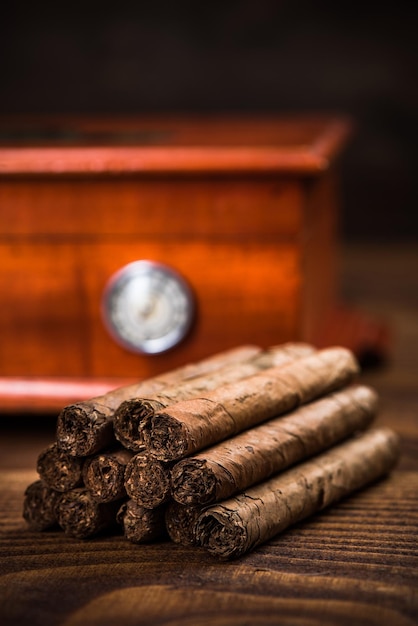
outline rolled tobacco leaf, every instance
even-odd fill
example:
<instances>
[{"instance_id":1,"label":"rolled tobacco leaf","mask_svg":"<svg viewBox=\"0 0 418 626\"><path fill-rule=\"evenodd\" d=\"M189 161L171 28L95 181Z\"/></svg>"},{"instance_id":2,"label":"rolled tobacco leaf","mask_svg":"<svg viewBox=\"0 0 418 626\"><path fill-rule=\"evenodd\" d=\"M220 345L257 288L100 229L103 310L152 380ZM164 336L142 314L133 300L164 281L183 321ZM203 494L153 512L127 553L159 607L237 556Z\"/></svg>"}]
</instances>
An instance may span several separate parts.
<instances>
[{"instance_id":1,"label":"rolled tobacco leaf","mask_svg":"<svg viewBox=\"0 0 418 626\"><path fill-rule=\"evenodd\" d=\"M179 544L187 546L197 546L198 542L196 536L196 527L197 521L203 510L203 506L189 505L184 505L171 500L167 506L165 512L165 523L168 534L172 541Z\"/></svg>"},{"instance_id":2,"label":"rolled tobacco leaf","mask_svg":"<svg viewBox=\"0 0 418 626\"><path fill-rule=\"evenodd\" d=\"M42 480L39 479L28 485L24 493L23 512L23 517L28 524L31 530L38 531L48 530L58 525L57 521L56 508L62 494L52 489Z\"/></svg>"},{"instance_id":3,"label":"rolled tobacco leaf","mask_svg":"<svg viewBox=\"0 0 418 626\"><path fill-rule=\"evenodd\" d=\"M82 484L82 470L85 459L72 456L60 449L55 441L39 454L37 461L37 470L42 480L51 488L61 492L67 491L76 487Z\"/></svg>"},{"instance_id":4,"label":"rolled tobacco leaf","mask_svg":"<svg viewBox=\"0 0 418 626\"><path fill-rule=\"evenodd\" d=\"M84 539L89 538L105 530L109 530L117 526L116 515L121 505L121 501L106 503L97 502L86 488L77 488L62 494L56 509L58 523L67 535L75 538Z\"/></svg>"},{"instance_id":5,"label":"rolled tobacco leaf","mask_svg":"<svg viewBox=\"0 0 418 626\"><path fill-rule=\"evenodd\" d=\"M155 393L166 385L173 384L178 381L213 371L226 363L235 363L261 351L260 347L249 345L245 345L213 355L194 364L189 364L135 384L118 388L104 395L85 401L66 406L59 414L57 422L57 441L60 448L64 451L74 456L88 456L111 446L115 441L113 426L113 415L115 410L125 400Z\"/></svg>"},{"instance_id":6,"label":"rolled tobacco leaf","mask_svg":"<svg viewBox=\"0 0 418 626\"><path fill-rule=\"evenodd\" d=\"M388 473L394 467L399 455L399 438L391 429L383 428L370 430L317 456L313 459L296 466L234 497L205 509L198 519L195 530L197 542L212 554L222 559L238 557L273 537L290 526L326 507Z\"/></svg>"},{"instance_id":7,"label":"rolled tobacco leaf","mask_svg":"<svg viewBox=\"0 0 418 626\"><path fill-rule=\"evenodd\" d=\"M314 348L307 343L289 342L289 343L277 346L246 356L240 362L226 363L215 371L181 381L152 393L142 395L122 402L114 414L113 423L115 435L119 442L127 448L136 451L140 451L145 447L142 432L144 423L157 412L172 404L195 397L226 383L230 383L244 379L266 369L283 365L315 352Z\"/></svg>"},{"instance_id":8,"label":"rolled tobacco leaf","mask_svg":"<svg viewBox=\"0 0 418 626\"><path fill-rule=\"evenodd\" d=\"M84 483L90 492L94 499L100 502L110 502L121 499L126 496L124 477L126 466L133 456L132 452L122 448L118 448L110 451L100 453L87 460L83 468L83 473Z\"/></svg>"},{"instance_id":9,"label":"rolled tobacco leaf","mask_svg":"<svg viewBox=\"0 0 418 626\"><path fill-rule=\"evenodd\" d=\"M224 385L208 392L203 396L171 405L166 409L145 420L143 431L144 441L151 456L166 461L175 461L247 429L266 420L291 410L302 404L340 388L349 383L359 371L358 364L352 352L344 348L335 347L322 350L284 365L269 369L240 381Z\"/></svg>"},{"instance_id":10,"label":"rolled tobacco leaf","mask_svg":"<svg viewBox=\"0 0 418 626\"><path fill-rule=\"evenodd\" d=\"M117 514L117 521L122 526L124 535L126 539L133 543L142 543L152 541L160 538L166 535L165 519L164 517L165 507L160 507L152 509L148 509L139 505L131 499L122 504Z\"/></svg>"},{"instance_id":11,"label":"rolled tobacco leaf","mask_svg":"<svg viewBox=\"0 0 418 626\"><path fill-rule=\"evenodd\" d=\"M125 486L128 496L139 505L148 508L154 508L159 506L168 500L171 494L170 489L170 465L156 459L149 458L145 453L138 453L128 462L125 472Z\"/></svg>"},{"instance_id":12,"label":"rolled tobacco leaf","mask_svg":"<svg viewBox=\"0 0 418 626\"><path fill-rule=\"evenodd\" d=\"M273 419L213 446L196 455L178 462L171 470L171 491L174 499L183 504L206 504L224 499L294 464L335 444L357 431L367 428L373 420L377 410L377 394L370 388L361 385L349 387L314 401L297 409L285 416Z\"/></svg>"}]
</instances>

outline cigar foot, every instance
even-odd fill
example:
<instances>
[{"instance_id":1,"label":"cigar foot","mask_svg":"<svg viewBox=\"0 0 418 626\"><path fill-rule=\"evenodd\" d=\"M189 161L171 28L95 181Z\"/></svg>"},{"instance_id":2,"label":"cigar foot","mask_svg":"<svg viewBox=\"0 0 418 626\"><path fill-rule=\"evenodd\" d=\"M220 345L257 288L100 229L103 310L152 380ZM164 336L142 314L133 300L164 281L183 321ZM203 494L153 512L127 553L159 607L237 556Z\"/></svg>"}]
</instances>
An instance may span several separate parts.
<instances>
[{"instance_id":1,"label":"cigar foot","mask_svg":"<svg viewBox=\"0 0 418 626\"><path fill-rule=\"evenodd\" d=\"M206 550L221 559L232 559L242 554L249 549L249 545L252 538L248 536L248 532L241 518L237 515L230 511L224 513L218 512L208 513L203 519L204 531L202 524L195 530L196 538L196 545L203 545Z\"/></svg>"},{"instance_id":2,"label":"cigar foot","mask_svg":"<svg viewBox=\"0 0 418 626\"><path fill-rule=\"evenodd\" d=\"M170 494L170 487L169 470L162 462L154 459L150 459L139 453L127 464L125 472L125 486L128 496L141 506L151 509L155 508L166 501Z\"/></svg>"},{"instance_id":3,"label":"cigar foot","mask_svg":"<svg viewBox=\"0 0 418 626\"><path fill-rule=\"evenodd\" d=\"M37 480L29 485L26 489L24 494L23 513L23 517L31 529L37 531L47 530L58 525L56 511L57 504L62 494L55 491L48 486L41 480Z\"/></svg>"},{"instance_id":4,"label":"cigar foot","mask_svg":"<svg viewBox=\"0 0 418 626\"><path fill-rule=\"evenodd\" d=\"M171 473L171 480L172 494L175 500L182 504L205 504L216 500L216 491L217 481L216 476L205 460L201 459L185 459L177 464L173 469Z\"/></svg>"},{"instance_id":5,"label":"cigar foot","mask_svg":"<svg viewBox=\"0 0 418 626\"><path fill-rule=\"evenodd\" d=\"M60 449L74 456L87 456L95 453L111 445L114 441L114 437L112 419L113 411L107 407L96 404L92 405L87 402L68 406L63 409L58 417L57 426L57 442Z\"/></svg>"},{"instance_id":6,"label":"cigar foot","mask_svg":"<svg viewBox=\"0 0 418 626\"><path fill-rule=\"evenodd\" d=\"M42 480L51 488L60 492L64 492L74 488L82 483L82 470L84 459L72 456L66 452L58 448L57 444L53 443L40 453L37 460L37 470Z\"/></svg>"},{"instance_id":7,"label":"cigar foot","mask_svg":"<svg viewBox=\"0 0 418 626\"><path fill-rule=\"evenodd\" d=\"M164 408L162 404L156 401L139 398L135 398L124 401L115 412L113 419L113 425L116 439L126 448L135 452L139 452L144 449L143 430L143 424L147 419L152 417L157 410Z\"/></svg>"},{"instance_id":8,"label":"cigar foot","mask_svg":"<svg viewBox=\"0 0 418 626\"><path fill-rule=\"evenodd\" d=\"M116 515L117 511L120 507L120 503L100 503L95 500L86 488L77 488L62 495L57 506L57 518L60 526L66 534L75 538L84 539L94 536L103 530L108 529L116 525Z\"/></svg>"},{"instance_id":9,"label":"cigar foot","mask_svg":"<svg viewBox=\"0 0 418 626\"><path fill-rule=\"evenodd\" d=\"M120 508L117 514L117 521L123 528L124 535L126 539L133 543L142 543L151 541L161 537L166 534L163 508L148 509L131 500L127 500Z\"/></svg>"},{"instance_id":10,"label":"cigar foot","mask_svg":"<svg viewBox=\"0 0 418 626\"><path fill-rule=\"evenodd\" d=\"M120 450L118 451L99 454L86 463L83 471L84 483L94 498L101 502L111 502L123 498L126 494L124 483L124 474L126 466L133 453L126 450Z\"/></svg>"},{"instance_id":11,"label":"cigar foot","mask_svg":"<svg viewBox=\"0 0 418 626\"><path fill-rule=\"evenodd\" d=\"M197 546L198 543L195 532L196 523L202 511L202 506L182 505L176 502L170 502L165 513L165 523L168 534L172 541L179 544L187 546Z\"/></svg>"},{"instance_id":12,"label":"cigar foot","mask_svg":"<svg viewBox=\"0 0 418 626\"><path fill-rule=\"evenodd\" d=\"M157 459L169 461L181 458L187 454L188 448L188 441L187 432L183 424L176 419L164 413L159 413L157 417L152 417L145 422L144 427L144 439L150 454Z\"/></svg>"}]
</instances>

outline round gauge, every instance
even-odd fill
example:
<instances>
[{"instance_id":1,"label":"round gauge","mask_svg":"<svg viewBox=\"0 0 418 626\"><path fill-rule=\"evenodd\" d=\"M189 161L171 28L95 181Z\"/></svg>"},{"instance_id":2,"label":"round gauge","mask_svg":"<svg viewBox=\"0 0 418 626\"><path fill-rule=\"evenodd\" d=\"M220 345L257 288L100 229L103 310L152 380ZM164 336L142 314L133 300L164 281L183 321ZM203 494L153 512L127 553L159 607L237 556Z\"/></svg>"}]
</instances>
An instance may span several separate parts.
<instances>
[{"instance_id":1,"label":"round gauge","mask_svg":"<svg viewBox=\"0 0 418 626\"><path fill-rule=\"evenodd\" d=\"M173 347L183 339L189 330L194 317L194 299L190 287L180 275L168 266L153 261L139 260L125 266L112 276L104 292L102 311L105 323L110 333L119 344L133 351L149 354L161 353Z\"/></svg>"}]
</instances>

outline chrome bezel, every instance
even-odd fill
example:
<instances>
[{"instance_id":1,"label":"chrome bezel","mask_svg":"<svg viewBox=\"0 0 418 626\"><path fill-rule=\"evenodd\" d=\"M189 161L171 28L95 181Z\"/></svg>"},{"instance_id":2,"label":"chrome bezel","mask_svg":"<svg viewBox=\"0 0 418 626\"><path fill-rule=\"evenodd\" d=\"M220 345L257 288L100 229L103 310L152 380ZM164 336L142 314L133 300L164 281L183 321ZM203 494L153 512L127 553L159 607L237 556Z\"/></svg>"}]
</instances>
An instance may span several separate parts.
<instances>
[{"instance_id":1,"label":"chrome bezel","mask_svg":"<svg viewBox=\"0 0 418 626\"><path fill-rule=\"evenodd\" d=\"M131 351L146 354L158 354L166 351L180 343L188 333L193 322L195 311L195 300L191 289L188 283L177 271L162 263L149 260L139 260L127 264L111 276L104 290L101 309L104 323L109 333L118 344ZM144 294L151 293L152 288L157 299L165 298L159 302L161 309L161 303L167 308L171 307L172 320L166 319L166 330L153 336L146 332L146 322L135 322L133 312L128 309L124 310L133 294L128 292L141 284L142 280Z\"/></svg>"}]
</instances>

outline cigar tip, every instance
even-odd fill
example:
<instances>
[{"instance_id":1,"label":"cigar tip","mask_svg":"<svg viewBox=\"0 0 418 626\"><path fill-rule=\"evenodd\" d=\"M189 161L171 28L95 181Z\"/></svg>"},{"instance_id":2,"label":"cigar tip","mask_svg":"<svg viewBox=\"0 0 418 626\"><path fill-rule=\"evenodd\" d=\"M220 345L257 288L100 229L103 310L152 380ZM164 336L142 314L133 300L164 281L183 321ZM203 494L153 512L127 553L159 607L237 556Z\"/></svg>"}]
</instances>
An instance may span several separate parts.
<instances>
[{"instance_id":1,"label":"cigar tip","mask_svg":"<svg viewBox=\"0 0 418 626\"><path fill-rule=\"evenodd\" d=\"M353 384L351 388L352 393L355 401L362 405L371 412L376 413L378 408L379 400L379 396L376 390L366 385L362 384Z\"/></svg>"}]
</instances>

